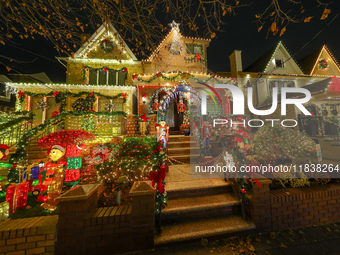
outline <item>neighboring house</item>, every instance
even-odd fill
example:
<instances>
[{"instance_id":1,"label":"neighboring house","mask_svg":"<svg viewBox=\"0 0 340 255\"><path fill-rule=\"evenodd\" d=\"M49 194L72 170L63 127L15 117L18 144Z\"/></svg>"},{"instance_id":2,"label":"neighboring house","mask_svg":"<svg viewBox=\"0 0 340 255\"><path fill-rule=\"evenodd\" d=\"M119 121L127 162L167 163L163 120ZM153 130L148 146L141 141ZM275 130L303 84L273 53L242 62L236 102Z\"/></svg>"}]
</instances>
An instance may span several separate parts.
<instances>
[{"instance_id":1,"label":"neighboring house","mask_svg":"<svg viewBox=\"0 0 340 255\"><path fill-rule=\"evenodd\" d=\"M16 99L15 95L11 94L9 90L6 87L5 83L8 82L30 82L34 83L36 82L51 83L51 81L47 75L44 72L32 74L25 74L13 69L7 69L7 67L1 64L0 65L0 110L2 111L15 110L15 103Z\"/></svg>"},{"instance_id":2,"label":"neighboring house","mask_svg":"<svg viewBox=\"0 0 340 255\"><path fill-rule=\"evenodd\" d=\"M217 73L223 76L237 77L238 86L246 92L248 87L253 87L253 98L254 106L258 109L269 109L272 104L272 92L274 87L278 88L278 101L280 104L280 92L282 87L298 87L308 89L312 95L312 99L305 105L314 116L322 116L335 117L338 115L331 115L332 110L335 109L334 113L340 111L340 102L339 98L340 86L340 71L338 62L327 47L323 45L322 49L312 53L299 61L294 59L282 42L279 42L278 45L270 50L245 69L242 69L241 51L237 50L232 53L230 57L231 65L231 73ZM269 118L282 119L297 119L298 116L302 117L300 110L291 105L287 105L287 116L281 116L281 110L279 106L274 113L268 116L252 116L261 119ZM298 97L302 94L287 94L291 97ZM323 109L327 109L328 114L322 114Z\"/></svg>"}]
</instances>

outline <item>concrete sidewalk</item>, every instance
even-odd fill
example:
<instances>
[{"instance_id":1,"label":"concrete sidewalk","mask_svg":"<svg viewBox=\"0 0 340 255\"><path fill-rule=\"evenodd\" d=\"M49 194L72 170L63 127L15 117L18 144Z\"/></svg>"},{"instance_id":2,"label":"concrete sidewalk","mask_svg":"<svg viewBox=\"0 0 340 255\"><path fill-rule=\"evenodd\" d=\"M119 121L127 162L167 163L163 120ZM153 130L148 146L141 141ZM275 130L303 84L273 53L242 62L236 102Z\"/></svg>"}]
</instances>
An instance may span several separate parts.
<instances>
[{"instance_id":1,"label":"concrete sidewalk","mask_svg":"<svg viewBox=\"0 0 340 255\"><path fill-rule=\"evenodd\" d=\"M156 247L155 251L144 252L141 254L164 255L193 255L214 254L237 255L235 254L278 255L322 255L320 254L336 255L340 255L340 223L321 226L316 226L277 232L273 232L265 234L259 234L215 240L202 239L200 243L187 244L168 246L170 247Z\"/></svg>"}]
</instances>

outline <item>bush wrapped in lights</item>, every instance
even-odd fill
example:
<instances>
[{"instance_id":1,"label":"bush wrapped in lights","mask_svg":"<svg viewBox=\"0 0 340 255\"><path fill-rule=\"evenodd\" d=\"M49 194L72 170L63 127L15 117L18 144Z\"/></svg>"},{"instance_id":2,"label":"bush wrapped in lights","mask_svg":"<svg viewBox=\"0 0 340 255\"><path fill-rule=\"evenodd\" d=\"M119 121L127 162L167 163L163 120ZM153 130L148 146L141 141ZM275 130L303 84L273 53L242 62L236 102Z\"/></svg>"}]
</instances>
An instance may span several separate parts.
<instances>
[{"instance_id":1,"label":"bush wrapped in lights","mask_svg":"<svg viewBox=\"0 0 340 255\"><path fill-rule=\"evenodd\" d=\"M272 128L270 124L259 129L254 135L253 142L254 154L257 155L267 163L276 164L293 163L309 163L305 162L307 158L311 156L316 157L315 144L313 140L303 133L289 128L285 128L280 125L275 125Z\"/></svg>"},{"instance_id":2,"label":"bush wrapped in lights","mask_svg":"<svg viewBox=\"0 0 340 255\"><path fill-rule=\"evenodd\" d=\"M152 165L151 156L151 149L149 145L142 139L137 137L132 137L130 138L126 138L123 142L112 155L113 159L109 162L105 162L101 164L97 165L97 169L99 177L107 184L113 184L120 175L124 175L128 177L131 181L135 181L142 180L147 178Z\"/></svg>"}]
</instances>

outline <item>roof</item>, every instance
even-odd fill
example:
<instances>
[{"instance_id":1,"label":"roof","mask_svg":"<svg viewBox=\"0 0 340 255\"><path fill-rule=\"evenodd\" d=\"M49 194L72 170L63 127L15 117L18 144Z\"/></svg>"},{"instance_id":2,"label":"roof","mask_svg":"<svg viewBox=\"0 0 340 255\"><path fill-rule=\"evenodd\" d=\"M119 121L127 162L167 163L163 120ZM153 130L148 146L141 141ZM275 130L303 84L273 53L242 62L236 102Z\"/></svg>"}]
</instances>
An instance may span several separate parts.
<instances>
[{"instance_id":1,"label":"roof","mask_svg":"<svg viewBox=\"0 0 340 255\"><path fill-rule=\"evenodd\" d=\"M330 78L329 78L310 84L303 87L302 88L309 90L312 95L315 94L321 93L326 91L328 87L330 82ZM258 107L264 107L270 104L272 104L272 96L268 97L267 97L265 101ZM296 98L301 97L302 94L300 93L288 93L287 96L287 98ZM280 103L281 98L281 94L278 94L278 103Z\"/></svg>"},{"instance_id":2,"label":"roof","mask_svg":"<svg viewBox=\"0 0 340 255\"><path fill-rule=\"evenodd\" d=\"M263 72L265 69L268 63L271 59L277 47L278 46L276 46L272 48L259 58L253 63L243 70L243 72Z\"/></svg>"},{"instance_id":3,"label":"roof","mask_svg":"<svg viewBox=\"0 0 340 255\"><path fill-rule=\"evenodd\" d=\"M87 51L93 47L103 35L106 32L110 29L111 29L114 35L122 42L125 49L132 60L137 60L136 56L133 54L131 50L123 39L112 24L111 22L105 22L97 29L95 33L93 33L89 39L78 49L74 56L76 58L84 57Z\"/></svg>"},{"instance_id":4,"label":"roof","mask_svg":"<svg viewBox=\"0 0 340 255\"><path fill-rule=\"evenodd\" d=\"M299 60L299 63L303 70L305 74L309 74L311 73L319 55L323 47L320 48L312 52L306 56Z\"/></svg>"}]
</instances>

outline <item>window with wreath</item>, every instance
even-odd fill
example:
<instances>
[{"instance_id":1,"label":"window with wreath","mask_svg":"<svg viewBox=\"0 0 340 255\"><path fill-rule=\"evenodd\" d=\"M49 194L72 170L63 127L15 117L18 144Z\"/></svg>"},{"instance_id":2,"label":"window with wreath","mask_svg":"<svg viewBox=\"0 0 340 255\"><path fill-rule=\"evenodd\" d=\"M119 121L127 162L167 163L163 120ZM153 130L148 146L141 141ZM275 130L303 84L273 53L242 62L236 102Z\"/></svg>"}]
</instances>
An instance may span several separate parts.
<instances>
[{"instance_id":1,"label":"window with wreath","mask_svg":"<svg viewBox=\"0 0 340 255\"><path fill-rule=\"evenodd\" d=\"M189 44L186 44L187 49L187 53L190 54L203 54L203 45L197 44L187 43Z\"/></svg>"},{"instance_id":2,"label":"window with wreath","mask_svg":"<svg viewBox=\"0 0 340 255\"><path fill-rule=\"evenodd\" d=\"M95 85L125 85L126 75L124 72L113 72L109 69L105 72L100 70L94 69L90 69L88 72L89 77L88 82L88 84Z\"/></svg>"},{"instance_id":3,"label":"window with wreath","mask_svg":"<svg viewBox=\"0 0 340 255\"><path fill-rule=\"evenodd\" d=\"M281 88L284 87L295 87L295 81L291 81L275 80L269 80L268 82L269 94L272 95L272 92L274 87L278 88L278 94L282 93L281 92Z\"/></svg>"},{"instance_id":4,"label":"window with wreath","mask_svg":"<svg viewBox=\"0 0 340 255\"><path fill-rule=\"evenodd\" d=\"M275 59L275 66L278 68L283 68L284 67L284 63L283 59Z\"/></svg>"}]
</instances>

